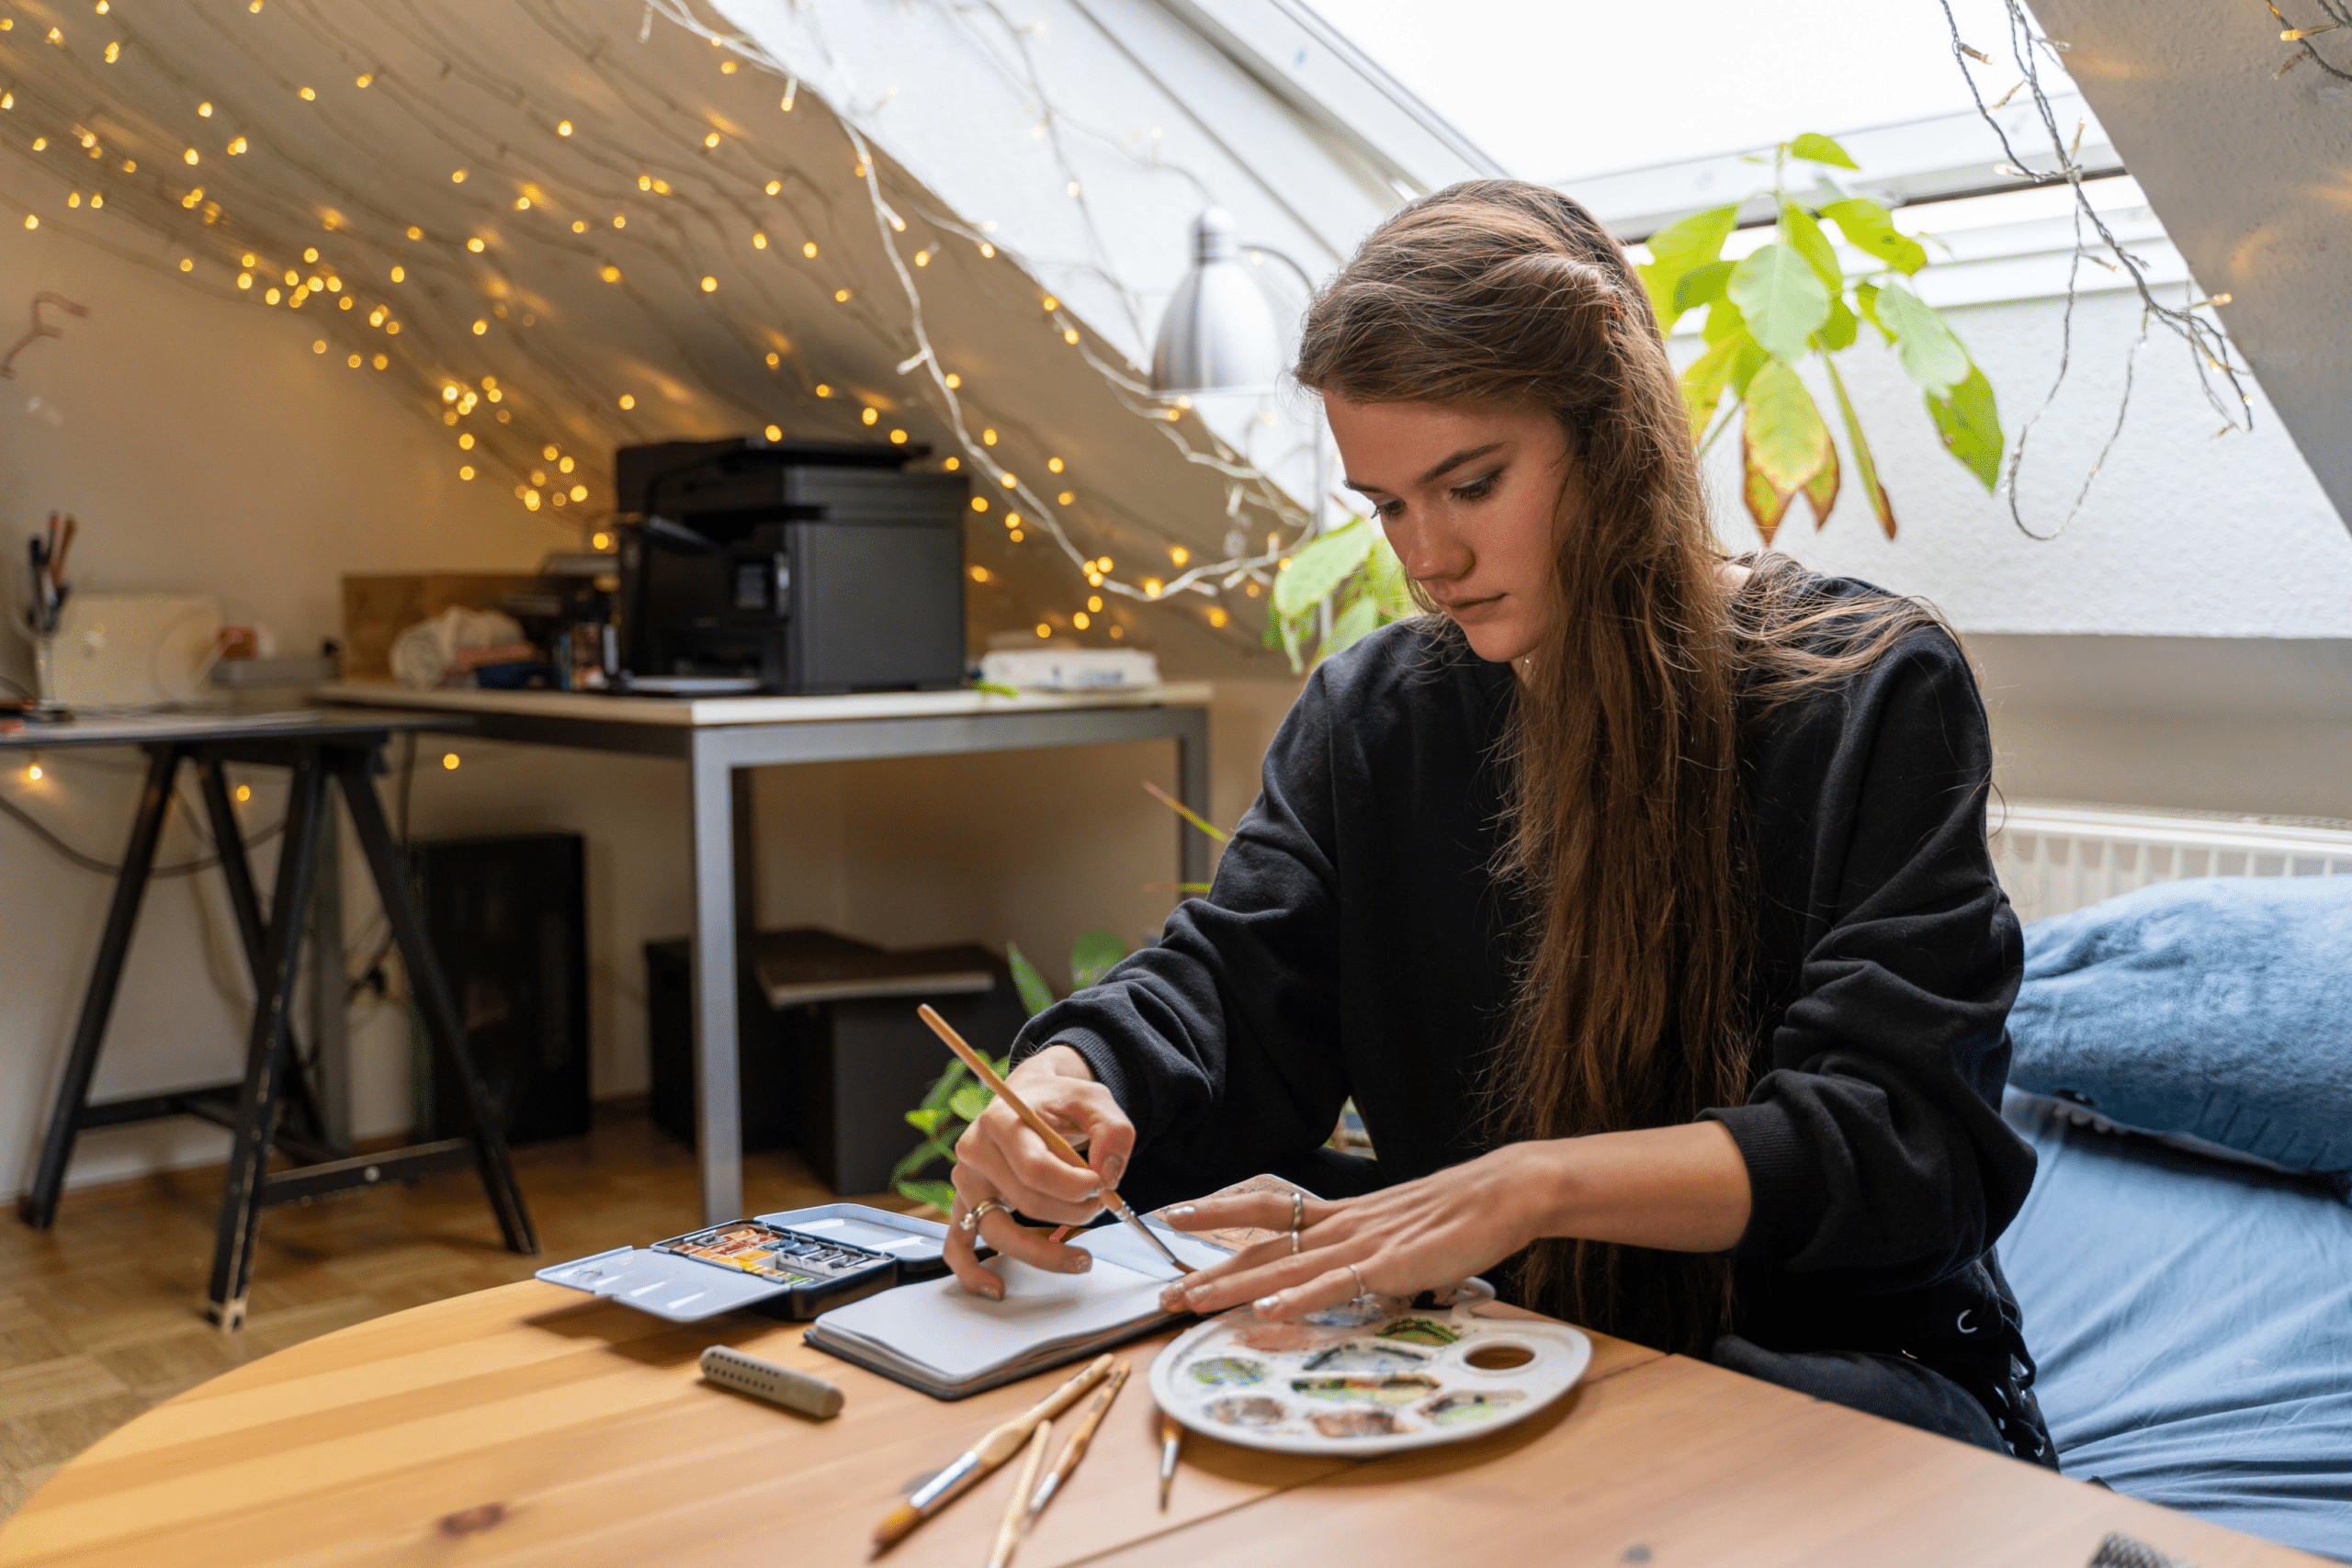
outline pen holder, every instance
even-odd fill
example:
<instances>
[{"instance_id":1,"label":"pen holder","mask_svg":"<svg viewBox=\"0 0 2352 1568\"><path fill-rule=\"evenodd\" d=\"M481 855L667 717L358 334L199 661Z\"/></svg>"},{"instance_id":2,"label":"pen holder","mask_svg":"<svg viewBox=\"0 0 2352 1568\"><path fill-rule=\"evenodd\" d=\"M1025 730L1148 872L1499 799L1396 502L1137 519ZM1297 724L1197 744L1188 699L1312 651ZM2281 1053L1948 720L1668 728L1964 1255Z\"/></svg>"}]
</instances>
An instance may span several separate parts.
<instances>
[{"instance_id":1,"label":"pen holder","mask_svg":"<svg viewBox=\"0 0 2352 1568\"><path fill-rule=\"evenodd\" d=\"M30 639L34 657L35 695L38 705L43 708L59 707L56 686L56 636L51 633L36 636Z\"/></svg>"}]
</instances>

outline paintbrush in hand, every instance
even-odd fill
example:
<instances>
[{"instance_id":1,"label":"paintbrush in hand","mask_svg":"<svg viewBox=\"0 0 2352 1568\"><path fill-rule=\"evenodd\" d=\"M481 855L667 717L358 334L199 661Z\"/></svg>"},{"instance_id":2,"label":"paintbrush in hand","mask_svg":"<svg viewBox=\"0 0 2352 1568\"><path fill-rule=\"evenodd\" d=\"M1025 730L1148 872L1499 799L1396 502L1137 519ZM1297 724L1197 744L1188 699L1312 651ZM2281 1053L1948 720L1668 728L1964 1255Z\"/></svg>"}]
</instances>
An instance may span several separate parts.
<instances>
[{"instance_id":1,"label":"paintbrush in hand","mask_svg":"<svg viewBox=\"0 0 2352 1568\"><path fill-rule=\"evenodd\" d=\"M1016 1453L1037 1427L1055 1418L1108 1373L1115 1358L1105 1352L1025 1413L999 1426L913 1492L876 1526L873 1538L874 1553L877 1555L898 1542L921 1523Z\"/></svg>"},{"instance_id":2,"label":"paintbrush in hand","mask_svg":"<svg viewBox=\"0 0 2352 1568\"><path fill-rule=\"evenodd\" d=\"M1023 1100L993 1068L927 1003L918 1007L919 1016L988 1088L1007 1103L1059 1158L1080 1169L1091 1168L1068 1140ZM1182 1275L1196 1271L1193 1266L1179 1258L1152 1229L1142 1221L1108 1183L1104 1183L1100 1198L1116 1217L1144 1237Z\"/></svg>"}]
</instances>

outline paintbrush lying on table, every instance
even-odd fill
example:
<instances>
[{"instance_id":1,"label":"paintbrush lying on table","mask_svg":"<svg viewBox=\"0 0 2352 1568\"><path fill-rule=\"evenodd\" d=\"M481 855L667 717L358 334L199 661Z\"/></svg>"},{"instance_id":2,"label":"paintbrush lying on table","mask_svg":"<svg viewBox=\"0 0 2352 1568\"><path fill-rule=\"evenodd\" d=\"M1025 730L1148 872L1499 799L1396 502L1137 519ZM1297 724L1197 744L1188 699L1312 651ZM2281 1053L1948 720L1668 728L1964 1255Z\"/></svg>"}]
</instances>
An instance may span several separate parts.
<instances>
[{"instance_id":1,"label":"paintbrush lying on table","mask_svg":"<svg viewBox=\"0 0 2352 1568\"><path fill-rule=\"evenodd\" d=\"M1008 1104L1058 1157L1081 1169L1091 1168L1068 1140L1023 1100L977 1051L927 1003L917 1008L922 1019L987 1088ZM1143 1222L1107 1182L1101 1192L1102 1201L1118 1219L1139 1234L1171 1266L1183 1275L1196 1271L1194 1267L1179 1258L1152 1229Z\"/></svg>"},{"instance_id":2,"label":"paintbrush lying on table","mask_svg":"<svg viewBox=\"0 0 2352 1568\"><path fill-rule=\"evenodd\" d=\"M919 1487L876 1526L872 1545L876 1555L888 1549L966 1490L1019 1451L1036 1428L1059 1415L1110 1372L1114 1357L1105 1352L1027 1412L1001 1425Z\"/></svg>"}]
</instances>

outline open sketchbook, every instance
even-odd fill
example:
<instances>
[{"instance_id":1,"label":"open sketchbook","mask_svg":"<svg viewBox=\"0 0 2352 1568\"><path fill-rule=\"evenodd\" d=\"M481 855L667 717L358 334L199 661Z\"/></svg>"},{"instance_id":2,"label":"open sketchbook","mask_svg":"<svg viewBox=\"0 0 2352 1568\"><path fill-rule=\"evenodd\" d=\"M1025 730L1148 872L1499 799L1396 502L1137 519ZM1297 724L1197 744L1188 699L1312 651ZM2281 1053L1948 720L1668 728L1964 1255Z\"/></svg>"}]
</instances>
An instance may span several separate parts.
<instances>
[{"instance_id":1,"label":"open sketchbook","mask_svg":"<svg viewBox=\"0 0 2352 1568\"><path fill-rule=\"evenodd\" d=\"M1047 1272L999 1255L989 1265L1006 1280L1005 1298L997 1303L967 1292L951 1276L895 1288L820 1314L805 1337L807 1343L941 1399L957 1399L1095 1354L1176 1320L1159 1306L1160 1292L1178 1272L1125 1225L1107 1223L1069 1239L1096 1258L1092 1269L1078 1275ZM1228 1248L1272 1233L1218 1232L1216 1241L1176 1232L1149 1215L1145 1220L1185 1262L1204 1268L1228 1256Z\"/></svg>"}]
</instances>

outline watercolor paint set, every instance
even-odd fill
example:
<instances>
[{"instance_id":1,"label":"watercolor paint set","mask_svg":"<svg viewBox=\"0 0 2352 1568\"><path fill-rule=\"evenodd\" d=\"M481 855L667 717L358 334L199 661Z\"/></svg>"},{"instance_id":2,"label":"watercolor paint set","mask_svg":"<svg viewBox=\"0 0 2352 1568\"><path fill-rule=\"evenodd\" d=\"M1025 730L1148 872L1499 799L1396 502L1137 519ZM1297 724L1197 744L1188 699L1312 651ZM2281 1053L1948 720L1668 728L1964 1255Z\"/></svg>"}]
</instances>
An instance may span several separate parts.
<instances>
[{"instance_id":1,"label":"watercolor paint set","mask_svg":"<svg viewBox=\"0 0 2352 1568\"><path fill-rule=\"evenodd\" d=\"M624 1247L537 1270L539 1280L598 1295L673 1321L695 1322L740 1308L797 1322L903 1283L944 1274L944 1224L854 1203L837 1203L729 1222L639 1247Z\"/></svg>"},{"instance_id":2,"label":"watercolor paint set","mask_svg":"<svg viewBox=\"0 0 2352 1568\"><path fill-rule=\"evenodd\" d=\"M1524 1419L1565 1394L1581 1377L1592 1357L1589 1337L1566 1324L1476 1316L1472 1309L1492 1296L1478 1280L1479 1288L1438 1309L1374 1295L1290 1323L1261 1323L1244 1307L1204 1322L1177 1338L1151 1366L1150 1387L1162 1410L1194 1431L1235 1444L1278 1451L1363 1457L1469 1438Z\"/></svg>"}]
</instances>

